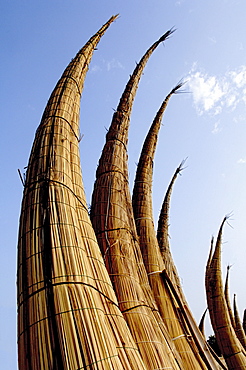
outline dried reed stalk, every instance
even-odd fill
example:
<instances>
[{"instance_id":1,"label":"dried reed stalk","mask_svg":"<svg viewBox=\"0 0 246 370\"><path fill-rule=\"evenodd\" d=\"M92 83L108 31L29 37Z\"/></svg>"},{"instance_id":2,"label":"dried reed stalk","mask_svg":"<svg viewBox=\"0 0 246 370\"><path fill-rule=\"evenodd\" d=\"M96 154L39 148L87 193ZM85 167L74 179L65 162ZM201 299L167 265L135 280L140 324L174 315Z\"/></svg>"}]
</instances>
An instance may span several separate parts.
<instances>
[{"instance_id":1,"label":"dried reed stalk","mask_svg":"<svg viewBox=\"0 0 246 370\"><path fill-rule=\"evenodd\" d=\"M206 341L202 334L198 328L187 303L183 293L177 270L172 257L169 244L169 213L171 196L174 184L178 175L183 170L184 160L176 170L169 185L166 193L164 199L158 222L157 238L165 267L165 273L163 276L167 276L169 281L173 284L175 293L178 297L177 302L180 302L179 307L181 314L182 320L186 323L186 327L189 328L189 332L195 344L195 346L192 341L190 344L193 348L193 352L198 360L201 361L200 357L203 359L204 363L200 363L201 368L205 363L208 368L213 369L221 368L221 364L219 362L210 351ZM199 351L199 357L197 354Z\"/></svg>"},{"instance_id":2,"label":"dried reed stalk","mask_svg":"<svg viewBox=\"0 0 246 370\"><path fill-rule=\"evenodd\" d=\"M94 50L101 37L116 17L114 15L87 43L67 67L50 97L35 138L28 166L21 212L19 233L17 282L18 292L18 335L19 369L24 370L62 369L66 370L85 369L137 369L142 370L146 369L124 319L119 309L117 300L100 252L87 210L82 181L79 156L78 141L79 110L81 93L86 72Z\"/></svg>"},{"instance_id":3,"label":"dried reed stalk","mask_svg":"<svg viewBox=\"0 0 246 370\"><path fill-rule=\"evenodd\" d=\"M207 307L203 314L200 321L199 326L198 324L199 329L205 338L205 319L208 308L207 310Z\"/></svg>"},{"instance_id":4,"label":"dried reed stalk","mask_svg":"<svg viewBox=\"0 0 246 370\"><path fill-rule=\"evenodd\" d=\"M165 266L164 274L161 275L169 281L169 286L173 286L172 290L175 294L177 302L179 302L180 310L182 313L186 325L189 329L196 346L193 351L195 354L198 349L200 355L208 368L213 369L219 369L224 367L220 360L210 349L204 337L198 328L187 303L182 290L176 267L173 261L169 245L169 213L172 190L176 179L182 170L185 161L183 161L178 168L177 168L169 185L164 199L158 223L157 238ZM209 265L211 258L213 246L213 237L211 243L211 249L208 264Z\"/></svg>"},{"instance_id":5,"label":"dried reed stalk","mask_svg":"<svg viewBox=\"0 0 246 370\"><path fill-rule=\"evenodd\" d=\"M243 328L246 335L246 309L244 310L243 321Z\"/></svg>"},{"instance_id":6,"label":"dried reed stalk","mask_svg":"<svg viewBox=\"0 0 246 370\"><path fill-rule=\"evenodd\" d=\"M234 317L231 306L229 295L229 273L231 266L228 265L227 267L227 271L225 283L224 293L227 305L230 318L231 319L231 323L234 329L234 331L236 327Z\"/></svg>"},{"instance_id":7,"label":"dried reed stalk","mask_svg":"<svg viewBox=\"0 0 246 370\"><path fill-rule=\"evenodd\" d=\"M227 367L225 362L223 358L218 356L218 355L210 345L208 344L209 349L212 355L215 359L215 360L220 368L227 370ZM205 326L204 328L205 321L205 317L208 310L208 308L207 307L202 316L198 327L205 339Z\"/></svg>"},{"instance_id":8,"label":"dried reed stalk","mask_svg":"<svg viewBox=\"0 0 246 370\"><path fill-rule=\"evenodd\" d=\"M234 294L233 307L234 311L235 327L235 331L237 336L241 343L245 350L246 348L246 337L243 328L240 318L236 302L236 294Z\"/></svg>"},{"instance_id":9,"label":"dried reed stalk","mask_svg":"<svg viewBox=\"0 0 246 370\"><path fill-rule=\"evenodd\" d=\"M163 115L169 100L172 95L178 92L182 85L180 82L166 97L157 113L144 142L137 169L132 199L135 221L140 243L141 250L151 286L160 312L163 319L166 324L169 333L182 360L182 367L185 369L206 369L207 367L199 355L199 351L194 342L186 322L182 314L183 305L179 304L160 273L165 269L166 260L164 260L160 251L154 228L152 205L152 193L153 163L159 130L161 125ZM172 263L171 269L173 272L174 266ZM178 171L181 172L181 165Z\"/></svg>"},{"instance_id":10,"label":"dried reed stalk","mask_svg":"<svg viewBox=\"0 0 246 370\"><path fill-rule=\"evenodd\" d=\"M170 249L169 240L169 214L171 197L173 189L174 184L178 176L183 169L184 161L182 161L175 171L167 190L165 195L160 213L158 223L157 234L157 238L162 257L165 267L165 269L172 282L175 283L176 288L179 292L180 296L185 303L186 301L182 289L180 281L176 267L174 263Z\"/></svg>"},{"instance_id":11,"label":"dried reed stalk","mask_svg":"<svg viewBox=\"0 0 246 370\"><path fill-rule=\"evenodd\" d=\"M210 266L212 259L214 251L214 236L212 236L210 244L209 256L208 257L205 270L205 287L207 303L208 308L208 310L211 304L211 302L209 306L208 302L210 299L210 294L208 294L208 293L210 289L209 285L210 283L210 273L209 275L210 270ZM214 319L213 315L213 311L209 310L209 314L212 325L213 326Z\"/></svg>"},{"instance_id":12,"label":"dried reed stalk","mask_svg":"<svg viewBox=\"0 0 246 370\"><path fill-rule=\"evenodd\" d=\"M227 219L225 216L220 227L214 252L207 265L206 272L206 286L207 300L211 321L220 350L225 360L229 370L240 369L246 369L246 357L242 346L236 335L232 326L224 294L221 272L221 248L223 227Z\"/></svg>"},{"instance_id":13,"label":"dried reed stalk","mask_svg":"<svg viewBox=\"0 0 246 370\"><path fill-rule=\"evenodd\" d=\"M128 324L145 364L148 369L169 368L175 369L180 368L177 361L179 357L172 343L160 316L149 284L139 245L134 221L128 182L127 151L128 132L130 116L133 102L141 75L149 57L159 44L168 38L172 31L170 30L150 47L136 67L125 88L116 111L113 116L112 122L106 137L106 141L98 166L91 205L91 220L108 270L118 299L120 308Z\"/></svg>"},{"instance_id":14,"label":"dried reed stalk","mask_svg":"<svg viewBox=\"0 0 246 370\"><path fill-rule=\"evenodd\" d=\"M154 228L152 209L152 191L153 169L153 164L157 143L158 136L162 121L163 116L169 101L172 95L178 92L178 90L182 87L182 83L179 83L165 98L160 107L155 117L144 142L138 164L135 178L135 182L133 190L132 201L135 221L140 241L140 245L146 268L148 272L160 267L159 266L160 261L157 259L163 260L155 250L159 250L158 243L156 244L156 239ZM153 235L154 243L157 245L151 250L149 247L150 243L146 240L148 237L147 233Z\"/></svg>"}]
</instances>

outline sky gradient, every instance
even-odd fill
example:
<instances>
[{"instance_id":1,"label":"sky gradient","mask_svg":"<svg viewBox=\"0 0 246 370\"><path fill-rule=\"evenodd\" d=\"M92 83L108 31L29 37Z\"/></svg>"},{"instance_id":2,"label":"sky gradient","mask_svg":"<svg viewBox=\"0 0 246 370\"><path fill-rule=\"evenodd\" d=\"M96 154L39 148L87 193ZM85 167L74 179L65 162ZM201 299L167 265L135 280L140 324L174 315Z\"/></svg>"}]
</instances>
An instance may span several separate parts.
<instances>
[{"instance_id":1,"label":"sky gradient","mask_svg":"<svg viewBox=\"0 0 246 370\"><path fill-rule=\"evenodd\" d=\"M170 240L171 248L187 300L195 317L198 322L206 307L204 283L204 271L210 245L211 236L216 235L225 214L233 213L224 229L222 261L224 276L228 264L233 265L230 274L230 296L236 293L240 316L246 306L246 293L244 288L246 251L246 199L245 195L246 169L246 27L245 22L246 2L238 0L199 1L195 0L165 1L161 0L105 1L58 0L26 1L13 0L1 3L1 107L2 117L0 142L1 182L1 247L0 270L1 287L0 314L0 355L2 369L17 370L16 319L16 263L18 224L23 188L18 171L25 172L35 132L50 94L66 66L88 39L114 14L121 14L107 31L94 54L86 80L81 102L81 162L87 201L89 206L97 165L111 119L130 74L148 47L170 28L177 29L170 39L161 44L151 57L140 82L132 113L128 150L130 183L132 187L139 155L144 138L162 101L174 86L182 79L186 82L182 93L172 97L163 118L154 165L153 198L154 214L157 221L165 191L177 166L187 157L186 168L176 182L172 196L170 220ZM208 317L205 334L211 334Z\"/></svg>"}]
</instances>

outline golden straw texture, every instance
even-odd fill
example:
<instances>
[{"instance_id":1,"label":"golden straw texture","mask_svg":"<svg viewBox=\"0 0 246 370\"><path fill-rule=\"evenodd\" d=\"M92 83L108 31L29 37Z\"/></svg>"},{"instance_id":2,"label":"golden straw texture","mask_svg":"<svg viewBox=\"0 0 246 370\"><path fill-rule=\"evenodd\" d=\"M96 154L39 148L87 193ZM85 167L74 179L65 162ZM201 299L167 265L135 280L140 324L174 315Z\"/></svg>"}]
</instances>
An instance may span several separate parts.
<instances>
[{"instance_id":1,"label":"golden straw texture","mask_svg":"<svg viewBox=\"0 0 246 370\"><path fill-rule=\"evenodd\" d=\"M245 350L246 348L246 337L243 328L240 318L236 302L236 294L234 294L234 298L233 303L234 310L235 326L235 331L237 336L241 343Z\"/></svg>"},{"instance_id":2,"label":"golden straw texture","mask_svg":"<svg viewBox=\"0 0 246 370\"><path fill-rule=\"evenodd\" d=\"M182 369L205 369L207 368L200 356L189 327L187 326L186 319L183 314L183 305L179 304L162 275L160 274L165 268L165 263L169 261L162 256L158 243L154 227L152 207L152 191L153 163L156 146L163 115L167 106L170 97L178 91L182 84L178 84L166 97L160 107L151 126L143 145L137 169L132 201L133 205L134 215L142 253L150 284L162 318L167 327L169 333L182 361ZM171 266L171 272L175 270L174 264L171 262L171 253L168 266ZM203 338L201 340L205 342Z\"/></svg>"},{"instance_id":3,"label":"golden straw texture","mask_svg":"<svg viewBox=\"0 0 246 370\"><path fill-rule=\"evenodd\" d=\"M97 177L94 188L91 209L91 220L108 270L118 299L120 308L128 324L140 351L142 358L148 369L169 368L179 368L177 362L178 356L159 314L148 280L139 245L134 221L128 182L127 154L126 150L130 115L139 80L149 57L159 44L169 36L169 31L150 47L136 67L123 93L106 137L106 141L97 171Z\"/></svg>"},{"instance_id":4,"label":"golden straw texture","mask_svg":"<svg viewBox=\"0 0 246 370\"><path fill-rule=\"evenodd\" d=\"M227 271L225 283L225 287L224 292L226 301L229 314L231 321L231 323L234 329L235 329L235 322L234 317L231 306L229 295L229 273L231 266L228 265L227 267Z\"/></svg>"},{"instance_id":5,"label":"golden straw texture","mask_svg":"<svg viewBox=\"0 0 246 370\"><path fill-rule=\"evenodd\" d=\"M48 102L35 138L29 162L21 212L18 251L18 270L17 275L18 297L18 336L19 370L64 369L68 370L79 369L146 369L141 359L136 345L123 318L100 252L87 210L82 181L78 145L79 107L84 78L94 49L108 27L116 17L112 17L89 41L71 62L58 82Z\"/></svg>"},{"instance_id":6,"label":"golden straw texture","mask_svg":"<svg viewBox=\"0 0 246 370\"><path fill-rule=\"evenodd\" d=\"M223 227L227 219L225 216L220 227L214 252L207 266L206 273L206 286L207 300L211 321L215 334L220 350L224 357L229 370L240 369L246 369L246 357L242 346L236 335L232 326L224 293L221 272L221 248Z\"/></svg>"}]
</instances>

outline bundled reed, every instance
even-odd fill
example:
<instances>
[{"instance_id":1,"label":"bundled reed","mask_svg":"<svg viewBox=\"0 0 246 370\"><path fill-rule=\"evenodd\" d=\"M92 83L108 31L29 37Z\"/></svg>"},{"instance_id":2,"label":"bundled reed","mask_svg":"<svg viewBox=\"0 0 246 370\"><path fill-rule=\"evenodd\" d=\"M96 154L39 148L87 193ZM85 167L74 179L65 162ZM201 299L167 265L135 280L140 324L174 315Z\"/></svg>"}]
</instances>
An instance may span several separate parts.
<instances>
[{"instance_id":1,"label":"bundled reed","mask_svg":"<svg viewBox=\"0 0 246 370\"><path fill-rule=\"evenodd\" d=\"M210 283L210 276L209 274L210 270L210 266L212 259L212 258L214 251L214 236L212 236L210 244L209 256L208 257L205 270L205 286L207 303L208 309L209 309L209 305L208 301L210 300L210 294L208 294L208 293L210 289L209 285ZM211 323L214 321L213 315L213 311L211 310L209 310L209 314L210 319ZM213 327L213 324L212 325Z\"/></svg>"},{"instance_id":2,"label":"bundled reed","mask_svg":"<svg viewBox=\"0 0 246 370\"><path fill-rule=\"evenodd\" d=\"M161 315L168 329L168 331L182 360L182 369L206 369L207 367L201 358L198 350L186 322L187 317L182 314L183 306L180 299L177 301L176 296L161 273L164 269L167 275L171 264L171 272L175 270L174 263L171 263L171 253L169 253L169 259L163 257L160 250L154 228L152 205L152 191L153 163L156 146L163 115L169 100L172 95L178 92L182 85L180 82L166 97L157 113L144 142L137 169L132 200L135 220L142 253L146 269L148 274L151 287ZM171 188L169 190L163 209L168 212ZM167 239L166 236L167 229L163 230L160 226L159 235L162 241ZM176 176L182 170L182 164L177 171ZM168 263L168 271L166 268L166 263ZM213 359L209 359L213 364ZM173 280L178 281L171 276ZM165 247L166 251L169 249Z\"/></svg>"},{"instance_id":3,"label":"bundled reed","mask_svg":"<svg viewBox=\"0 0 246 370\"><path fill-rule=\"evenodd\" d=\"M243 321L243 328L246 335L246 309L244 310Z\"/></svg>"},{"instance_id":4,"label":"bundled reed","mask_svg":"<svg viewBox=\"0 0 246 370\"><path fill-rule=\"evenodd\" d=\"M128 324L145 364L148 369L169 368L175 369L179 367L178 363L179 357L162 321L151 290L142 257L135 226L128 182L127 151L128 130L131 110L137 87L144 67L152 53L160 43L168 38L172 31L171 29L149 48L136 67L125 88L107 134L106 141L99 163L96 175L96 180L92 197L91 208L91 220L110 276L119 302L119 306Z\"/></svg>"},{"instance_id":5,"label":"bundled reed","mask_svg":"<svg viewBox=\"0 0 246 370\"><path fill-rule=\"evenodd\" d=\"M152 266L158 266L159 264L158 258L159 253L156 253L155 249L159 249L159 247L151 250L149 248L149 244L146 240L149 233L151 238L156 239L153 220L152 209L152 190L153 168L153 164L154 156L157 144L158 134L160 129L163 116L168 103L172 95L178 92L178 90L182 87L182 83L179 83L165 98L158 111L155 117L144 142L137 168L134 185L132 199L133 208L135 221L140 241L140 245L144 261L147 271L152 270ZM149 227L148 222L152 225Z\"/></svg>"},{"instance_id":6,"label":"bundled reed","mask_svg":"<svg viewBox=\"0 0 246 370\"><path fill-rule=\"evenodd\" d=\"M19 370L64 369L68 370L79 369L137 369L142 370L146 369L124 319L118 307L118 303L101 255L89 217L84 194L80 165L78 143L79 105L85 75L94 50L101 37L116 17L114 15L88 42L67 67L50 97L35 138L28 166L21 212L19 233L17 282L18 292L18 348Z\"/></svg>"},{"instance_id":7,"label":"bundled reed","mask_svg":"<svg viewBox=\"0 0 246 370\"><path fill-rule=\"evenodd\" d=\"M220 227L214 252L210 254L206 268L206 276L205 280L206 288L207 300L211 321L220 350L225 360L229 370L240 369L246 369L246 359L244 350L239 340L238 339L232 326L224 293L221 272L221 248L223 227L227 219L225 216Z\"/></svg>"},{"instance_id":8,"label":"bundled reed","mask_svg":"<svg viewBox=\"0 0 246 370\"><path fill-rule=\"evenodd\" d=\"M159 219L157 237L154 230L151 193L153 162L161 120L170 97L181 89L181 82L167 95L158 112L144 143L137 171L132 203L128 182L128 166L127 147L130 116L139 81L147 61L159 44L169 38L173 31L169 30L149 48L137 65L126 86L113 117L99 163L92 199L91 212L89 217L82 179L79 150L79 124L80 102L85 76L94 51L102 36L117 16L112 16L85 45L68 65L51 94L36 133L27 169L20 219L18 245L17 290L18 298L18 358L20 370L87 370L158 370L162 369L183 370L217 370L227 368L218 360L214 361L203 335L201 334L186 302L169 247L168 232L168 222L171 192L176 178L182 169L183 163L178 167L167 190ZM222 288L220 257L222 230L226 217L221 225L214 253L212 241L205 281L208 305L214 330L229 370L246 368L245 352L232 327L227 304ZM237 329L239 317L234 299L235 324ZM241 330L237 335L245 340Z\"/></svg>"},{"instance_id":9,"label":"bundled reed","mask_svg":"<svg viewBox=\"0 0 246 370\"><path fill-rule=\"evenodd\" d=\"M212 369L221 368L221 363L211 352L203 335L197 326L184 296L178 274L171 253L169 243L169 213L171 196L174 184L178 176L183 169L184 162L183 160L177 168L171 180L164 198L158 222L157 237L165 268L165 276L168 277L169 285L173 285L173 289L179 303L181 313L186 324L190 331L191 337L196 345L193 351L195 353L199 352L199 355L203 360L207 367Z\"/></svg>"},{"instance_id":10,"label":"bundled reed","mask_svg":"<svg viewBox=\"0 0 246 370\"><path fill-rule=\"evenodd\" d=\"M184 162L183 160L176 170L169 185L164 198L158 222L157 238L165 268L165 274L162 274L172 287L173 294L177 297L176 300L179 304L180 316L185 323L187 328L189 328L190 337L194 342L190 341L190 346L192 346L194 353L199 362L201 361L200 357L202 358L207 367L213 369L222 367L217 358L213 359L214 355L210 350L192 315L183 293L177 270L172 257L169 244L169 213L171 196L174 184L178 176L183 169ZM201 366L204 366L203 362ZM199 352L199 355L196 353Z\"/></svg>"},{"instance_id":11,"label":"bundled reed","mask_svg":"<svg viewBox=\"0 0 246 370\"><path fill-rule=\"evenodd\" d=\"M240 318L236 302L236 294L234 294L233 306L234 310L235 328L235 330L236 334L244 349L246 349L246 337L243 328Z\"/></svg>"},{"instance_id":12,"label":"bundled reed","mask_svg":"<svg viewBox=\"0 0 246 370\"><path fill-rule=\"evenodd\" d=\"M170 248L169 241L169 214L171 197L173 189L174 184L178 176L182 172L184 163L186 161L182 161L175 171L167 190L165 195L160 213L158 223L157 234L157 238L164 265L168 275L173 283L175 283L176 288L182 298L183 302L186 303L186 301L182 290L180 281L176 267L173 260Z\"/></svg>"},{"instance_id":13,"label":"bundled reed","mask_svg":"<svg viewBox=\"0 0 246 370\"><path fill-rule=\"evenodd\" d=\"M200 320L199 325L198 324L199 329L205 338L205 319L208 308L207 310L207 307L203 314Z\"/></svg>"},{"instance_id":14,"label":"bundled reed","mask_svg":"<svg viewBox=\"0 0 246 370\"><path fill-rule=\"evenodd\" d=\"M214 358L217 364L218 368L224 369L226 370L228 369L225 362L223 357L221 357L221 353L219 356L218 354L211 346L208 340L207 343L210 350L211 354ZM203 314L200 321L199 325L199 329L205 338L205 320L206 314L208 310L208 308L207 307Z\"/></svg>"},{"instance_id":15,"label":"bundled reed","mask_svg":"<svg viewBox=\"0 0 246 370\"><path fill-rule=\"evenodd\" d=\"M224 292L225 298L227 305L228 310L231 321L231 323L234 329L236 328L235 323L235 321L231 306L229 295L229 273L231 266L229 265L228 264L227 269L225 284L225 287Z\"/></svg>"}]
</instances>

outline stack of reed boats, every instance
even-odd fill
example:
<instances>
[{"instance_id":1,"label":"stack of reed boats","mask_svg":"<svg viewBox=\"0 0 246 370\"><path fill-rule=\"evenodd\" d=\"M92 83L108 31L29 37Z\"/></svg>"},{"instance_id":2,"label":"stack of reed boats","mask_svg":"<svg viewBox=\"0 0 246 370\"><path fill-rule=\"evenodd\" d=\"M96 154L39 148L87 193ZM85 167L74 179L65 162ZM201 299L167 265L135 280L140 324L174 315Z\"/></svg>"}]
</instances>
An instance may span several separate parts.
<instances>
[{"instance_id":1,"label":"stack of reed boats","mask_svg":"<svg viewBox=\"0 0 246 370\"><path fill-rule=\"evenodd\" d=\"M222 288L220 265L220 247L223 222L214 252L211 251L206 270L206 284L208 306L213 327L223 358L218 358L207 343L204 335L197 325L187 304L171 254L168 235L168 219L171 195L174 183L183 166L183 162L176 170L164 198L156 234L152 211L152 177L154 156L163 115L170 98L180 90L182 83L178 83L165 98L153 121L143 146L138 165L132 197L129 191L127 146L130 117L138 84L146 64L154 50L172 34L174 30L169 30L149 48L133 71L113 115L97 170L92 198L90 214L88 210L83 185L79 152L79 122L80 102L84 81L93 52L104 33L117 16L112 16L84 46L66 68L50 96L35 137L27 169L19 228L17 278L18 300L18 361L20 370L79 370L159 370L163 369L184 370L246 369L245 346L245 319L242 327L236 307L233 314Z\"/></svg>"}]
</instances>

